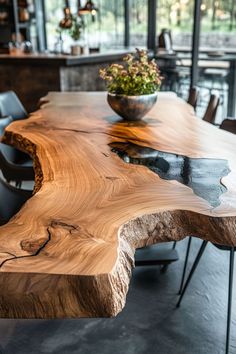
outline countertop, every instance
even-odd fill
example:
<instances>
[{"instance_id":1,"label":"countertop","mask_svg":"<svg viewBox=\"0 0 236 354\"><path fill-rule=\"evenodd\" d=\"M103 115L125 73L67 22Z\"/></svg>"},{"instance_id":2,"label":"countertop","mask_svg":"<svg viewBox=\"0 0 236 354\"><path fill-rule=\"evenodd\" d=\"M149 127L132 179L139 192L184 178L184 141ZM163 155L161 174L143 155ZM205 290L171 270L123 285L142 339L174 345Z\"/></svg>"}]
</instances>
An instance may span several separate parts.
<instances>
[{"instance_id":1,"label":"countertop","mask_svg":"<svg viewBox=\"0 0 236 354\"><path fill-rule=\"evenodd\" d=\"M65 54L38 53L26 54L22 53L16 54L0 54L0 64L13 64L11 63L17 64L28 63L34 65L34 64L67 66L73 66L77 65L88 64L101 63L105 61L110 61L119 60L126 54L135 50L132 48L125 48L118 50L107 50L102 52L85 55L74 56Z\"/></svg>"}]
</instances>

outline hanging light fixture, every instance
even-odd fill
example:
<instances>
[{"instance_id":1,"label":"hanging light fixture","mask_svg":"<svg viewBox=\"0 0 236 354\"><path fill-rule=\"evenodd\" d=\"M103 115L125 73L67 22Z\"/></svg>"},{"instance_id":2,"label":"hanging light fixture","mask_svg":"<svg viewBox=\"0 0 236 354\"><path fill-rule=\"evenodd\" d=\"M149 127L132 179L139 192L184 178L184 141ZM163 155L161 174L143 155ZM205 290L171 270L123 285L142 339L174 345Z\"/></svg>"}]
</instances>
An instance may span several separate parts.
<instances>
[{"instance_id":1,"label":"hanging light fixture","mask_svg":"<svg viewBox=\"0 0 236 354\"><path fill-rule=\"evenodd\" d=\"M98 10L98 9L91 0L87 0L85 5L83 6L85 7L81 7L81 3L80 0L78 2L78 13L79 15L92 14L92 16L96 15L96 14Z\"/></svg>"},{"instance_id":2,"label":"hanging light fixture","mask_svg":"<svg viewBox=\"0 0 236 354\"><path fill-rule=\"evenodd\" d=\"M69 29L71 28L73 23L72 20L72 16L69 4L69 1L67 0L65 2L65 8L63 9L64 13L64 17L59 23L59 27L63 29Z\"/></svg>"}]
</instances>

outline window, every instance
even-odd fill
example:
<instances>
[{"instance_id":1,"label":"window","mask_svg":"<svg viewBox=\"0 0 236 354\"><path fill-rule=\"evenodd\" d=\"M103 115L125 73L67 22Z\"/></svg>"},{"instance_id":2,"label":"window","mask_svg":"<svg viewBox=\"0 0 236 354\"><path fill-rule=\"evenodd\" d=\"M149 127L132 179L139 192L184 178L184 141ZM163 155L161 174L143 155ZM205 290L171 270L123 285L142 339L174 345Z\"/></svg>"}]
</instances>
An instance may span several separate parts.
<instances>
[{"instance_id":1,"label":"window","mask_svg":"<svg viewBox=\"0 0 236 354\"><path fill-rule=\"evenodd\" d=\"M99 9L98 16L99 26L97 31L99 38L99 46L107 48L116 48L124 45L124 1L122 0L110 1L112 0L98 0L96 3Z\"/></svg>"},{"instance_id":2,"label":"window","mask_svg":"<svg viewBox=\"0 0 236 354\"><path fill-rule=\"evenodd\" d=\"M147 41L148 19L148 1L146 0L130 0L130 45L133 46L138 46L138 47L142 46L146 47L147 45Z\"/></svg>"},{"instance_id":3,"label":"window","mask_svg":"<svg viewBox=\"0 0 236 354\"><path fill-rule=\"evenodd\" d=\"M59 22L63 17L63 9L65 5L63 4L65 4L63 0L46 0L45 3L46 22L46 26L47 40L48 49L52 51L55 49L55 45L59 38L58 27Z\"/></svg>"},{"instance_id":4,"label":"window","mask_svg":"<svg viewBox=\"0 0 236 354\"><path fill-rule=\"evenodd\" d=\"M236 44L236 5L235 0L230 0L226 1L220 0L211 1L207 0L203 0L201 7L201 14L202 16L201 27L200 46L205 47L214 47L218 49L223 48L235 48Z\"/></svg>"},{"instance_id":5,"label":"window","mask_svg":"<svg viewBox=\"0 0 236 354\"><path fill-rule=\"evenodd\" d=\"M172 38L174 46L191 46L192 36L193 18L193 14L194 0L178 0L180 1L172 0L158 0L157 19L157 33L159 34L163 28L171 29Z\"/></svg>"},{"instance_id":6,"label":"window","mask_svg":"<svg viewBox=\"0 0 236 354\"><path fill-rule=\"evenodd\" d=\"M82 15L85 26L84 32L82 36L85 44L92 48L96 47L115 48L124 45L124 0L118 0L114 1L108 0L94 0L94 3L98 9L98 12L93 16L90 14ZM65 6L65 1L61 0L46 0L45 2L47 19L46 17L46 24L48 47L49 50L54 51L56 47L61 45L63 40L63 51L70 52L70 46L73 42L67 30L62 31L60 40L59 22L64 17L63 10ZM78 10L78 2L75 0L71 0L70 2L71 13L76 15ZM81 4L82 8L85 5L86 1L82 0Z\"/></svg>"}]
</instances>

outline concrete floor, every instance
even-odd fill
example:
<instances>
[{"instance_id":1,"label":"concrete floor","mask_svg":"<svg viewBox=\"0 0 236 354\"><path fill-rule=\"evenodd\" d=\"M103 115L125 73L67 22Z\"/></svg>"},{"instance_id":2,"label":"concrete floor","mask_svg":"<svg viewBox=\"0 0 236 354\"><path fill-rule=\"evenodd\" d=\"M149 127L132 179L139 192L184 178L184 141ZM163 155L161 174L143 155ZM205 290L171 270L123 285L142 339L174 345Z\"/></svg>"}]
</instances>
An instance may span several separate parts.
<instances>
[{"instance_id":1,"label":"concrete floor","mask_svg":"<svg viewBox=\"0 0 236 354\"><path fill-rule=\"evenodd\" d=\"M177 248L180 254L180 261L170 266L166 274L161 274L158 267L152 267L138 268L134 271L126 306L122 313L113 319L46 320L0 320L0 353L9 354L37 354L42 353L73 354L193 354L224 354L226 319L228 275L228 252L221 252L209 243L180 309L175 308L186 246L186 240L177 243ZM232 315L232 329L230 354L236 354L236 278L235 278L233 310ZM196 239L193 243L190 264L198 249L200 241ZM169 247L172 245L166 244L160 247Z\"/></svg>"}]
</instances>

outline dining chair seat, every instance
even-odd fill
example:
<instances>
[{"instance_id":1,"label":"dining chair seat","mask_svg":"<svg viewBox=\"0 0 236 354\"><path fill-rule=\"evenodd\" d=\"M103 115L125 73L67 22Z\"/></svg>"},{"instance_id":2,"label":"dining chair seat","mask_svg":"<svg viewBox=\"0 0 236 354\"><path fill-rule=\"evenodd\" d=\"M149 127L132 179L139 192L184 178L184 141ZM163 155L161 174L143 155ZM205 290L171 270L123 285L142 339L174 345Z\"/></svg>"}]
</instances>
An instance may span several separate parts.
<instances>
[{"instance_id":1,"label":"dining chair seat","mask_svg":"<svg viewBox=\"0 0 236 354\"><path fill-rule=\"evenodd\" d=\"M170 264L179 260L178 251L177 253L176 249L170 248L164 249L160 249L159 245L157 244L158 245L154 245L141 248L137 249L135 253L135 266L153 266L158 265L162 266L161 271L165 272Z\"/></svg>"}]
</instances>

